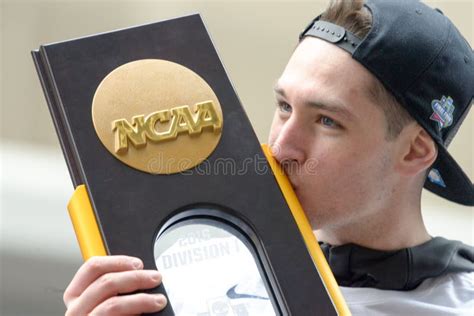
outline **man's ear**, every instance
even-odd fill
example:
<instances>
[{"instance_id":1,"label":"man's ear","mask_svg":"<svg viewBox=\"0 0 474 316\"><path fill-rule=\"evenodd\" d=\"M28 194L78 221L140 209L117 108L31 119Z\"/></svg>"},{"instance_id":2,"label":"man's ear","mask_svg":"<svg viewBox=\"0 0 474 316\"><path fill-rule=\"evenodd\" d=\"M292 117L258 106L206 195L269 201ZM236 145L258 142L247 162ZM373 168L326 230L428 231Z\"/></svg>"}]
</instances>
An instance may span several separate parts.
<instances>
[{"instance_id":1,"label":"man's ear","mask_svg":"<svg viewBox=\"0 0 474 316\"><path fill-rule=\"evenodd\" d=\"M404 128L399 136L400 146L399 154L397 164L397 170L402 174L408 176L418 174L427 170L434 162L437 156L437 147L434 141L428 133L417 123L413 122Z\"/></svg>"}]
</instances>

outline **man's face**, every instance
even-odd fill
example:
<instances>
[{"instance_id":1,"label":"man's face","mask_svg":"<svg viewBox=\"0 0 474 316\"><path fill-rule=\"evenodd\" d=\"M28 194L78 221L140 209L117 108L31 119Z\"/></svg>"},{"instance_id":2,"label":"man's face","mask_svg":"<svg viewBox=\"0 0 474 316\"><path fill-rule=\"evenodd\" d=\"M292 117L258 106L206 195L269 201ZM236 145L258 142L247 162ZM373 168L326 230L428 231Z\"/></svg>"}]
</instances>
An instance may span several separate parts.
<instances>
[{"instance_id":1,"label":"man's face","mask_svg":"<svg viewBox=\"0 0 474 316\"><path fill-rule=\"evenodd\" d=\"M342 227L357 222L370 220L372 215L383 210L392 189L390 185L393 174L393 160L394 144L385 139L386 123L382 109L375 102L369 91L369 87L374 84L375 78L346 52L330 43L314 38L306 38L296 49L282 75L277 82L275 89L277 104L269 138L269 143L276 158L284 167L314 230L329 227Z\"/></svg>"}]
</instances>

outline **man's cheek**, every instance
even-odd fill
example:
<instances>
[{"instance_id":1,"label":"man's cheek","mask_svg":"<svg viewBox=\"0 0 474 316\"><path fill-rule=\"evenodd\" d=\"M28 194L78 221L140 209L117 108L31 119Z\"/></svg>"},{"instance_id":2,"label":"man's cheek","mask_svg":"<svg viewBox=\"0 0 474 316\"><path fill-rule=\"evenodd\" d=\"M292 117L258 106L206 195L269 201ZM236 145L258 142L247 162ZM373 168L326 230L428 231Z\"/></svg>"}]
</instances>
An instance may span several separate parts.
<instances>
[{"instance_id":1,"label":"man's cheek","mask_svg":"<svg viewBox=\"0 0 474 316\"><path fill-rule=\"evenodd\" d=\"M335 164L337 168L338 161L338 157L339 153L337 149L327 145L323 143L314 144L314 151L310 154L305 163L305 168L308 174L317 175L325 170L334 168Z\"/></svg>"}]
</instances>

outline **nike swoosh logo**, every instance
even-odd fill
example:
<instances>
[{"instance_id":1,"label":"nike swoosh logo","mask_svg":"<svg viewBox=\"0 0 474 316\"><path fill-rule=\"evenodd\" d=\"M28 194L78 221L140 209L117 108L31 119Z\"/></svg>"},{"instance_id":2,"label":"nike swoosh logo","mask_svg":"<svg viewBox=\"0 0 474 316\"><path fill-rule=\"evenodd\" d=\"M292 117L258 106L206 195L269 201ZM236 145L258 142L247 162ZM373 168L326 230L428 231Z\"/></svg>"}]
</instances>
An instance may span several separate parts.
<instances>
[{"instance_id":1,"label":"nike swoosh logo","mask_svg":"<svg viewBox=\"0 0 474 316\"><path fill-rule=\"evenodd\" d=\"M270 298L255 295L249 294L237 293L235 290L237 284L236 284L228 290L226 294L228 298L233 299L238 299L245 298L256 299L267 300Z\"/></svg>"}]
</instances>

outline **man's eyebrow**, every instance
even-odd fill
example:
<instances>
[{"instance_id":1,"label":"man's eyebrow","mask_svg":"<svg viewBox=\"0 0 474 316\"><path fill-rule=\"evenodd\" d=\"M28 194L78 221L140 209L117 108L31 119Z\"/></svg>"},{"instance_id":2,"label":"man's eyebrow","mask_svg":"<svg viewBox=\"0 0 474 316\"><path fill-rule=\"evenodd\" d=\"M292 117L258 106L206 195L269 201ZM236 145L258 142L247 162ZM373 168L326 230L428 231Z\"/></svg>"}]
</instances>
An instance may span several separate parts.
<instances>
[{"instance_id":1,"label":"man's eyebrow","mask_svg":"<svg viewBox=\"0 0 474 316\"><path fill-rule=\"evenodd\" d=\"M305 103L309 106L323 110L337 114L339 114L350 120L354 119L354 115L344 106L334 101L327 101L323 102L312 101Z\"/></svg>"},{"instance_id":2,"label":"man's eyebrow","mask_svg":"<svg viewBox=\"0 0 474 316\"><path fill-rule=\"evenodd\" d=\"M308 106L323 110L344 116L348 119L353 119L354 116L346 107L335 100L325 100L324 102L318 101L309 101L304 104L308 105ZM275 93L282 96L286 98L285 90L280 86L277 83L274 87Z\"/></svg>"},{"instance_id":3,"label":"man's eyebrow","mask_svg":"<svg viewBox=\"0 0 474 316\"><path fill-rule=\"evenodd\" d=\"M282 95L280 96L286 97L284 89L277 83L278 84L275 84L274 88L274 92L277 94Z\"/></svg>"}]
</instances>

